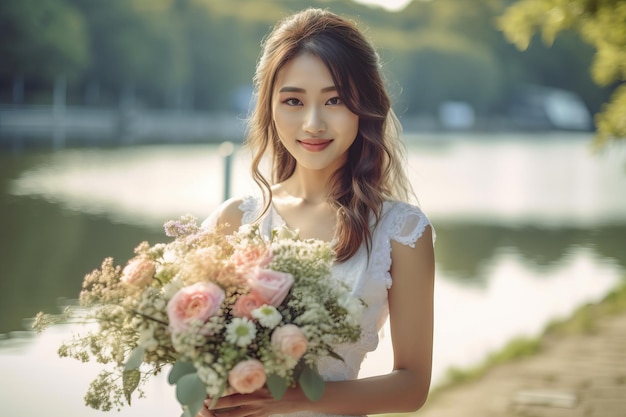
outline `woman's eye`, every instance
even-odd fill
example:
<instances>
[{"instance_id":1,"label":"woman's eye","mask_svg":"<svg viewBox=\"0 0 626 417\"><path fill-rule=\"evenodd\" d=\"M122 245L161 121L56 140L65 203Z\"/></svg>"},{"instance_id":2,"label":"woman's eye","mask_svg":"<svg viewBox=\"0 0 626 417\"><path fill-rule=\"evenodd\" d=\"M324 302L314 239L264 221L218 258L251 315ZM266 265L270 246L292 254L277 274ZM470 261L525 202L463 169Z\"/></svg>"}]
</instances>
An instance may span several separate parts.
<instances>
[{"instance_id":1,"label":"woman's eye","mask_svg":"<svg viewBox=\"0 0 626 417\"><path fill-rule=\"evenodd\" d=\"M327 101L327 104L332 105L337 105L342 104L342 100L338 97L333 97Z\"/></svg>"},{"instance_id":2,"label":"woman's eye","mask_svg":"<svg viewBox=\"0 0 626 417\"><path fill-rule=\"evenodd\" d=\"M288 105L291 106L296 106L301 105L301 101L295 98L289 98L283 101L283 102Z\"/></svg>"}]
</instances>

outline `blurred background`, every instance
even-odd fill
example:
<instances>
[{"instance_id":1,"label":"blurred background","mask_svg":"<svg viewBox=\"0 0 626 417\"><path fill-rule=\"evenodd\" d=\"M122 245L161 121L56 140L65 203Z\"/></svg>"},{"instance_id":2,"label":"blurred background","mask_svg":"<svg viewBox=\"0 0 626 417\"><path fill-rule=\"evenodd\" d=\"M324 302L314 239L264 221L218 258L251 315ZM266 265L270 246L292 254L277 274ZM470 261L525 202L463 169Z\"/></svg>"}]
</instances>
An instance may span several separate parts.
<instances>
[{"instance_id":1,"label":"blurred background","mask_svg":"<svg viewBox=\"0 0 626 417\"><path fill-rule=\"evenodd\" d=\"M91 416L103 414L83 407L82 395L99 368L56 358L56 346L75 329L60 325L38 337L29 332L31 318L39 311L54 312L76 299L84 276L110 255L123 265L139 241L166 242L161 224L189 212L202 220L226 197L256 190L248 175L250 155L240 147L252 94L251 80L263 37L278 18L308 6L327 7L356 21L378 48L396 112L404 125L410 177L422 207L435 224L437 268L434 385L445 381L448 368L471 366L516 337L537 335L549 322L566 316L582 304L597 300L624 281L626 266L626 150L614 142L592 152L596 115L615 91L616 83L597 84L590 73L595 50L574 31L562 30L549 45L536 34L523 52L508 41L496 21L515 0L309 1L217 0L0 0L0 354L1 380L0 405L11 415ZM171 414L180 410L165 379L148 385L148 399L138 401L121 415ZM368 357L362 375L384 373L391 367L388 332L384 332L379 349Z\"/></svg>"}]
</instances>

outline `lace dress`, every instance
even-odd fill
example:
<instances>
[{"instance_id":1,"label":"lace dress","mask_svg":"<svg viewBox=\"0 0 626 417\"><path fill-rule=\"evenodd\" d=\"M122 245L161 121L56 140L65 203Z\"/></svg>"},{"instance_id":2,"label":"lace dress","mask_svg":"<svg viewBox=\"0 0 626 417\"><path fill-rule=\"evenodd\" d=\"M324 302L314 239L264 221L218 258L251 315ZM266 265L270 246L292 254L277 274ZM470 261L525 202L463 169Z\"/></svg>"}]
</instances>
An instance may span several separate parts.
<instances>
[{"instance_id":1,"label":"lace dress","mask_svg":"<svg viewBox=\"0 0 626 417\"><path fill-rule=\"evenodd\" d=\"M384 203L381 218L372 235L372 249L369 261L364 244L348 261L332 266L332 273L335 278L348 283L354 295L364 300L367 306L360 321L362 328L362 336L357 343L337 346L336 351L344 358L344 362L331 358L323 358L318 365L319 372L325 381L335 381L356 379L361 365L367 353L375 350L378 344L378 335L388 315L387 290L392 286L392 278L389 271L391 266L391 240L413 247L415 243L422 235L426 227L430 223L427 217L419 208L405 203L388 201ZM242 224L250 223L255 220L262 207L262 198L258 196L246 196L239 207L242 212ZM264 236L269 236L271 229L286 224L272 205L260 223L260 229ZM221 207L203 222L203 226L211 228L215 226ZM314 416L310 411L288 415L289 417L298 416Z\"/></svg>"}]
</instances>

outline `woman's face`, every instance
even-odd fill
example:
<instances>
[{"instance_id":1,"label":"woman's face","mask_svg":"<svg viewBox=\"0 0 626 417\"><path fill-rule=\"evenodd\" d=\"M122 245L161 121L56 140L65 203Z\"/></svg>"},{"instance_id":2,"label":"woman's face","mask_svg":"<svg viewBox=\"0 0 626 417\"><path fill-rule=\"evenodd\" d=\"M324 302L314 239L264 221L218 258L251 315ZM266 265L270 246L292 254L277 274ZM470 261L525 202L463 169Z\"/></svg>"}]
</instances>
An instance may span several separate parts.
<instances>
[{"instance_id":1,"label":"woman's face","mask_svg":"<svg viewBox=\"0 0 626 417\"><path fill-rule=\"evenodd\" d=\"M329 170L331 173L345 163L348 149L355 140L358 130L359 118L346 107L338 93L329 70L319 58L311 54L305 53L297 56L286 63L278 72L272 96L272 115L274 124L280 140L289 153L295 158L299 167L311 170Z\"/></svg>"}]
</instances>

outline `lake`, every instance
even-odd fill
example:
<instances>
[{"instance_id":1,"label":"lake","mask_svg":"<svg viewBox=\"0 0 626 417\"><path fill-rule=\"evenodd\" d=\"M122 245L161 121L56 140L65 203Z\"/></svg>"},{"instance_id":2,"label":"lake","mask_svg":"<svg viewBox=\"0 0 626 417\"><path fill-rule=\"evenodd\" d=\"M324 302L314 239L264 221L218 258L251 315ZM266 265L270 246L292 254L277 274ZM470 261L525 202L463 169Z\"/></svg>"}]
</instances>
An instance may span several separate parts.
<instances>
[{"instance_id":1,"label":"lake","mask_svg":"<svg viewBox=\"0 0 626 417\"><path fill-rule=\"evenodd\" d=\"M435 384L444 380L447 368L472 366L516 336L537 336L549 321L567 316L579 305L599 299L626 277L626 148L615 146L594 154L590 148L591 134L554 133L520 134L453 134L407 135L409 173L421 206L433 221L437 235L436 250L437 263L433 379ZM104 414L83 407L82 395L99 368L56 357L56 347L75 330L72 326L56 326L38 337L29 332L30 319L39 311L54 312L77 297L83 277L109 255L124 264L139 241L166 241L161 224L188 212L201 220L223 200L224 161L219 144L147 146L109 149L87 148L48 152L0 153L0 227L0 335L1 385L12 389L0 393L3 409L10 415L34 415L95 416ZM171 387L162 378L148 384L147 397L117 415L180 415ZM249 154L237 148L232 165L231 194L238 195L255 189L248 177ZM369 355L361 372L365 376L385 372L391 368L389 332L384 330L379 350Z\"/></svg>"}]
</instances>

